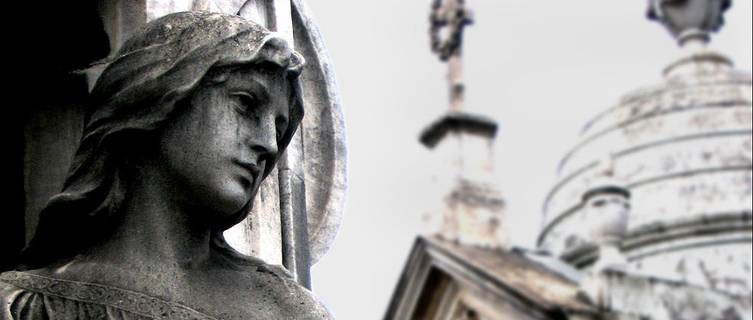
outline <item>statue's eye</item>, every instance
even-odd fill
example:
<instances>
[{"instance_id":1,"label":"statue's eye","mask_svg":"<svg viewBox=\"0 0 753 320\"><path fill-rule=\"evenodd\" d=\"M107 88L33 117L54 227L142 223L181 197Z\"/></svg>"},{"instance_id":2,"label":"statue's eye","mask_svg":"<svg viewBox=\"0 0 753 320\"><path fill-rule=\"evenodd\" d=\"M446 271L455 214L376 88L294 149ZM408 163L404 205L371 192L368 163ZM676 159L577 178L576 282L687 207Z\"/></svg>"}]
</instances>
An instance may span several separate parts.
<instances>
[{"instance_id":1,"label":"statue's eye","mask_svg":"<svg viewBox=\"0 0 753 320\"><path fill-rule=\"evenodd\" d=\"M230 94L237 102L238 109L242 114L250 116L257 107L258 107L259 103L258 99L251 93L243 91L237 91Z\"/></svg>"}]
</instances>

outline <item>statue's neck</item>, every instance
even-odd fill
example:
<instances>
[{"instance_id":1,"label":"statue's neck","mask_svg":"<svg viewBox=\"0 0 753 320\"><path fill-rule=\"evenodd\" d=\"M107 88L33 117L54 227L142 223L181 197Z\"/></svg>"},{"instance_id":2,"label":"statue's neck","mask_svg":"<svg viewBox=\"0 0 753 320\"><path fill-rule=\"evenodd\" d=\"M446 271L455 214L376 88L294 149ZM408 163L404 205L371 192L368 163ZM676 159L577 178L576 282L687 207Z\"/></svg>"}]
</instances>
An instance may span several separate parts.
<instances>
[{"instance_id":1,"label":"statue's neck","mask_svg":"<svg viewBox=\"0 0 753 320\"><path fill-rule=\"evenodd\" d=\"M211 231L208 224L201 220L202 215L183 205L178 197L174 187L166 183L156 170L149 170L148 166L131 177L127 187L128 191L120 210L119 219L112 234L104 241L93 248L92 253L94 259L101 260L118 265L155 270L166 273L198 268L209 261Z\"/></svg>"}]
</instances>

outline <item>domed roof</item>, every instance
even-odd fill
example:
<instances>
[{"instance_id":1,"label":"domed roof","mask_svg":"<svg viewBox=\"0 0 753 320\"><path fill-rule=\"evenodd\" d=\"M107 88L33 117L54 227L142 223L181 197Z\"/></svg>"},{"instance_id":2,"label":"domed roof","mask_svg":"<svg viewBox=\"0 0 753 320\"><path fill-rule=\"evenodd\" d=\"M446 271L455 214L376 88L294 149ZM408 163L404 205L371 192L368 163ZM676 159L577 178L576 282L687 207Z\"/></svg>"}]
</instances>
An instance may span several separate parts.
<instances>
[{"instance_id":1,"label":"domed roof","mask_svg":"<svg viewBox=\"0 0 753 320\"><path fill-rule=\"evenodd\" d=\"M723 261L740 260L741 265L750 264L752 187L751 132L751 74L733 70L731 61L723 55L703 49L680 59L665 69L665 81L658 85L638 90L624 96L618 104L592 119L585 127L581 139L560 163L560 179L545 200L545 227L539 239L539 245L578 266L587 266L596 258L583 234L587 234L588 223L583 214L581 199L604 174L602 159L611 154L614 177L624 182L633 195L629 237L624 241L624 249L636 267L647 260L663 258L667 266L666 276L675 276L687 279L686 275L677 275L673 268L680 267L665 260L669 256L676 256L677 263L695 263L691 256L714 258L712 254L702 250L711 250L724 257ZM749 269L740 288L731 290L740 293L751 286ZM722 249L726 244L735 249Z\"/></svg>"}]
</instances>

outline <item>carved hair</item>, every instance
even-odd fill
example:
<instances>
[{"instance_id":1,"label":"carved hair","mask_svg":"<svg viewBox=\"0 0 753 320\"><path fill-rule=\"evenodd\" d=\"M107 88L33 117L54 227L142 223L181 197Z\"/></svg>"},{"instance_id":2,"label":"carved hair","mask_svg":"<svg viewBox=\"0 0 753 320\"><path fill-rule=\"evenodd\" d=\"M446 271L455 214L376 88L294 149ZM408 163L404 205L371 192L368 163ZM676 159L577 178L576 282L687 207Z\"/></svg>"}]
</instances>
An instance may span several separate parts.
<instances>
[{"instance_id":1,"label":"carved hair","mask_svg":"<svg viewBox=\"0 0 753 320\"><path fill-rule=\"evenodd\" d=\"M127 191L122 171L124 148L115 144L124 137L156 131L175 118L185 107L185 101L211 70L263 63L271 63L283 69L292 88L290 124L280 142L279 152L283 152L303 117L303 106L298 76L304 63L303 58L288 47L287 43L257 24L236 16L199 12L184 12L168 15L149 23L124 44L119 53L97 81L86 107L86 124L81 142L61 192L52 197L41 213L39 226L33 239L22 255L23 268L40 267L71 256L99 239L112 229ZM214 243L222 243L221 231L242 220L247 213L249 204L231 220L216 227Z\"/></svg>"}]
</instances>

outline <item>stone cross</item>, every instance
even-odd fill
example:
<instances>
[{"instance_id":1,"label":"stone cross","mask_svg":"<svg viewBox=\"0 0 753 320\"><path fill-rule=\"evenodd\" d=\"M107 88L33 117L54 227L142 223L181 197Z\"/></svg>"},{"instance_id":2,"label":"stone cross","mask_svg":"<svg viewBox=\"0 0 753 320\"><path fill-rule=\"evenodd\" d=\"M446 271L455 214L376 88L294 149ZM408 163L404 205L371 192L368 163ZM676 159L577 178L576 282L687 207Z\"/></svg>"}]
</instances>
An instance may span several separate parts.
<instances>
[{"instance_id":1,"label":"stone cross","mask_svg":"<svg viewBox=\"0 0 753 320\"><path fill-rule=\"evenodd\" d=\"M446 61L448 64L448 79L450 87L450 109L456 111L461 109L463 104L463 99L464 85L462 79L462 62L461 58L462 48L463 32L465 27L472 23L472 12L465 7L465 0L435 0L432 4L432 9L430 17L430 32L432 51L439 56L441 61Z\"/></svg>"}]
</instances>

